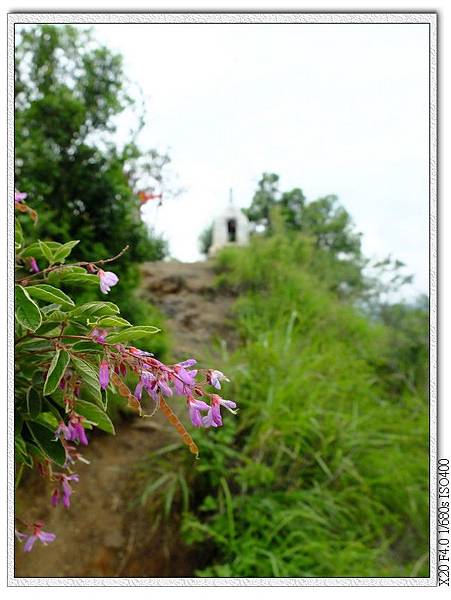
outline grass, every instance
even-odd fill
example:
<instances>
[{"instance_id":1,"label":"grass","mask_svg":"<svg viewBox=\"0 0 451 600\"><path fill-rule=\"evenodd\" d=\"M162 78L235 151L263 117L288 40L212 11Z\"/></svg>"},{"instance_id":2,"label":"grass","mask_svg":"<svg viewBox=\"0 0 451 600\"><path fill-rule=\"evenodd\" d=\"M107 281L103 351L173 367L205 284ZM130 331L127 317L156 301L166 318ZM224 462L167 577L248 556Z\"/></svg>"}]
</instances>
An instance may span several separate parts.
<instances>
[{"instance_id":1,"label":"grass","mask_svg":"<svg viewBox=\"0 0 451 600\"><path fill-rule=\"evenodd\" d=\"M225 414L223 429L194 432L201 451L195 470L188 457L184 468L156 483L155 475L148 495L162 491L160 503L167 515L173 505L183 513L183 539L200 550L209 547L209 563L197 572L197 576L245 577L427 577L429 568L428 465L428 397L422 384L428 366L419 359L417 379L404 386L397 370L402 361L393 361L393 329L372 320L332 294L319 273L310 268L311 248L302 238L274 237L270 239L255 239L248 248L224 250L218 257L218 286L239 294L235 307L234 325L242 341L237 351L220 365L233 381L224 391L224 397L236 400L240 408L237 416ZM181 479L189 483L189 495L177 503ZM174 459L170 457L161 469L160 478L171 469Z\"/></svg>"}]
</instances>

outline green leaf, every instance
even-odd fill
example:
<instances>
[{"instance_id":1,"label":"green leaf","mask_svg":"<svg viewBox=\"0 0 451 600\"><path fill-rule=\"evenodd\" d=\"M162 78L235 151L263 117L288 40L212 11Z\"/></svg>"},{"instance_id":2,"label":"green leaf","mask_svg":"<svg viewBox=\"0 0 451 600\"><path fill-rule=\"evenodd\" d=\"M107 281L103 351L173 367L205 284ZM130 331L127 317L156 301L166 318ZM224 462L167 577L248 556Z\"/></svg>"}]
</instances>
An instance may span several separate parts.
<instances>
[{"instance_id":1,"label":"green leaf","mask_svg":"<svg viewBox=\"0 0 451 600\"><path fill-rule=\"evenodd\" d=\"M99 373L92 365L81 359L72 356L72 363L76 370L82 376L82 388L81 395L85 394L94 399L96 403L102 406L102 399L99 380Z\"/></svg>"},{"instance_id":2,"label":"green leaf","mask_svg":"<svg viewBox=\"0 0 451 600\"><path fill-rule=\"evenodd\" d=\"M117 327L132 326L129 322L121 317L113 315L115 316L111 316L103 317L97 322L90 324L102 327Z\"/></svg>"},{"instance_id":3,"label":"green leaf","mask_svg":"<svg viewBox=\"0 0 451 600\"><path fill-rule=\"evenodd\" d=\"M18 410L15 411L14 422L14 431L15 435L19 434L22 430L23 422L23 418L21 414L16 411Z\"/></svg>"},{"instance_id":4,"label":"green leaf","mask_svg":"<svg viewBox=\"0 0 451 600\"><path fill-rule=\"evenodd\" d=\"M43 391L44 395L49 395L56 389L60 382L64 374L68 364L70 360L69 354L64 350L57 350L51 362L44 386L44 390Z\"/></svg>"},{"instance_id":5,"label":"green leaf","mask_svg":"<svg viewBox=\"0 0 451 600\"><path fill-rule=\"evenodd\" d=\"M79 352L95 352L99 353L103 352L102 346L96 342L86 341L79 341L71 346L71 350Z\"/></svg>"},{"instance_id":6,"label":"green leaf","mask_svg":"<svg viewBox=\"0 0 451 600\"><path fill-rule=\"evenodd\" d=\"M38 306L30 297L27 291L21 285L15 285L15 315L18 322L27 329L35 332L42 323L42 317Z\"/></svg>"},{"instance_id":7,"label":"green leaf","mask_svg":"<svg viewBox=\"0 0 451 600\"><path fill-rule=\"evenodd\" d=\"M107 336L106 340L111 343L130 341L138 339L152 335L162 330L158 328L153 326L134 326L126 329L120 332L116 333L112 333Z\"/></svg>"},{"instance_id":8,"label":"green leaf","mask_svg":"<svg viewBox=\"0 0 451 600\"><path fill-rule=\"evenodd\" d=\"M20 248L23 243L23 233L22 228L20 223L17 218L15 221L15 238L16 248Z\"/></svg>"},{"instance_id":9,"label":"green leaf","mask_svg":"<svg viewBox=\"0 0 451 600\"><path fill-rule=\"evenodd\" d=\"M61 441L55 438L55 434L48 428L34 421L27 421L27 426L35 442L45 455L61 467L64 466L66 459L66 453Z\"/></svg>"},{"instance_id":10,"label":"green leaf","mask_svg":"<svg viewBox=\"0 0 451 600\"><path fill-rule=\"evenodd\" d=\"M66 308L71 308L75 306L74 301L66 294L57 288L47 284L36 284L28 287L28 292L31 297L46 301L48 303L58 304Z\"/></svg>"},{"instance_id":11,"label":"green leaf","mask_svg":"<svg viewBox=\"0 0 451 600\"><path fill-rule=\"evenodd\" d=\"M62 389L58 387L51 395L52 402L53 401L63 408L67 407L66 406L65 395L63 390ZM46 398L44 398L44 403L46 400Z\"/></svg>"},{"instance_id":12,"label":"green leaf","mask_svg":"<svg viewBox=\"0 0 451 600\"><path fill-rule=\"evenodd\" d=\"M54 262L64 262L64 259L68 256L69 256L72 250L79 242L79 240L76 240L65 243L59 249L54 252Z\"/></svg>"},{"instance_id":13,"label":"green leaf","mask_svg":"<svg viewBox=\"0 0 451 600\"><path fill-rule=\"evenodd\" d=\"M49 245L45 242L39 240L38 242L42 255L46 258L50 265L54 262L54 256L52 251Z\"/></svg>"},{"instance_id":14,"label":"green leaf","mask_svg":"<svg viewBox=\"0 0 451 600\"><path fill-rule=\"evenodd\" d=\"M68 265L69 266L62 266L53 270L48 273L48 282L52 284L58 284L63 281L68 275L75 274L86 274L86 270L81 267Z\"/></svg>"},{"instance_id":15,"label":"green leaf","mask_svg":"<svg viewBox=\"0 0 451 600\"><path fill-rule=\"evenodd\" d=\"M113 424L107 414L97 406L91 403L77 399L75 407L76 412L85 417L99 428L111 434L115 434L115 430Z\"/></svg>"},{"instance_id":16,"label":"green leaf","mask_svg":"<svg viewBox=\"0 0 451 600\"><path fill-rule=\"evenodd\" d=\"M59 424L59 419L51 412L41 412L35 420L48 429L54 433Z\"/></svg>"},{"instance_id":17,"label":"green leaf","mask_svg":"<svg viewBox=\"0 0 451 600\"><path fill-rule=\"evenodd\" d=\"M47 335L52 332L59 332L59 327L57 323L48 321L44 321L41 326L36 332L37 334L42 335ZM40 311L44 313L44 310Z\"/></svg>"},{"instance_id":18,"label":"green leaf","mask_svg":"<svg viewBox=\"0 0 451 600\"><path fill-rule=\"evenodd\" d=\"M59 322L66 321L68 317L68 313L60 310L55 310L49 314L46 318L47 318L47 322Z\"/></svg>"},{"instance_id":19,"label":"green leaf","mask_svg":"<svg viewBox=\"0 0 451 600\"><path fill-rule=\"evenodd\" d=\"M31 416L32 418L36 418L39 414L41 410L41 398L38 392L34 388L30 387L27 391L26 398L27 411Z\"/></svg>"},{"instance_id":20,"label":"green leaf","mask_svg":"<svg viewBox=\"0 0 451 600\"><path fill-rule=\"evenodd\" d=\"M63 280L64 284L75 285L92 285L99 286L99 277L93 274L89 274L85 272L86 273L70 273L64 276Z\"/></svg>"},{"instance_id":21,"label":"green leaf","mask_svg":"<svg viewBox=\"0 0 451 600\"><path fill-rule=\"evenodd\" d=\"M17 344L16 347L17 350L35 351L39 351L43 353L50 351L53 351L53 345L49 341L45 340L29 338L27 338Z\"/></svg>"},{"instance_id":22,"label":"green leaf","mask_svg":"<svg viewBox=\"0 0 451 600\"><path fill-rule=\"evenodd\" d=\"M44 316L50 315L53 312L60 309L61 308L59 304L55 304L53 303L44 306L40 308L41 312Z\"/></svg>"},{"instance_id":23,"label":"green leaf","mask_svg":"<svg viewBox=\"0 0 451 600\"><path fill-rule=\"evenodd\" d=\"M44 255L42 249L41 244L45 244L47 250L48 252L49 248L52 253L62 246L59 242L48 241L46 242L36 242L31 244L24 248L20 255L22 257L30 257L32 256L36 258L43 257Z\"/></svg>"},{"instance_id":24,"label":"green leaf","mask_svg":"<svg viewBox=\"0 0 451 600\"><path fill-rule=\"evenodd\" d=\"M37 444L27 441L26 443L27 451L29 456L33 457L33 456L37 458L37 460L41 462L47 458L45 454Z\"/></svg>"},{"instance_id":25,"label":"green leaf","mask_svg":"<svg viewBox=\"0 0 451 600\"><path fill-rule=\"evenodd\" d=\"M21 435L15 435L15 458L17 462L21 462L25 464L30 467L32 466L32 460L27 451L27 446Z\"/></svg>"},{"instance_id":26,"label":"green leaf","mask_svg":"<svg viewBox=\"0 0 451 600\"><path fill-rule=\"evenodd\" d=\"M69 318L78 319L87 319L95 315L100 317L103 316L107 316L117 314L120 312L118 306L110 302L94 301L95 302L90 302L77 307L69 313Z\"/></svg>"}]
</instances>

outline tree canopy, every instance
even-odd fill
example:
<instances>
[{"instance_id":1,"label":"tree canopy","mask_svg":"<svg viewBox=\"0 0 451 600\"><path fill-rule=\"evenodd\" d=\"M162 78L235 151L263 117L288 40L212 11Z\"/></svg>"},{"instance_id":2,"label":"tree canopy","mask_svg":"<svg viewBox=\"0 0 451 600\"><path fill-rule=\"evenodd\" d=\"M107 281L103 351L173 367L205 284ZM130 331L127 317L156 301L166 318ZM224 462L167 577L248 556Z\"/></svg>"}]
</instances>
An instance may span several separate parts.
<instances>
[{"instance_id":1,"label":"tree canopy","mask_svg":"<svg viewBox=\"0 0 451 600\"><path fill-rule=\"evenodd\" d=\"M330 289L343 296L372 305L382 294L393 290L410 281L412 277L403 275L401 271L404 264L389 257L373 263L362 253L361 233L357 231L351 216L341 203L336 195L331 194L308 202L301 189L297 187L287 191L280 191L278 174L265 172L261 177L249 208L242 210L254 225L256 231L268 236L272 235L281 227L286 234L297 233L309 238L312 245L311 260L315 270L329 283ZM381 276L391 273L391 279L381 282Z\"/></svg>"},{"instance_id":2,"label":"tree canopy","mask_svg":"<svg viewBox=\"0 0 451 600\"><path fill-rule=\"evenodd\" d=\"M65 242L77 236L81 243L73 253L77 256L113 256L129 243L130 248L122 264L162 258L165 252L165 242L151 235L140 219L140 205L131 176L144 153L137 146L136 137L144 122L142 118L122 148L112 137L116 129L114 117L136 104L127 93L128 82L124 74L122 57L95 43L91 31L69 26L42 25L21 30L17 37L15 76L15 158L16 179L28 194L40 216L37 232L41 238ZM149 157L157 159L154 151Z\"/></svg>"}]
</instances>

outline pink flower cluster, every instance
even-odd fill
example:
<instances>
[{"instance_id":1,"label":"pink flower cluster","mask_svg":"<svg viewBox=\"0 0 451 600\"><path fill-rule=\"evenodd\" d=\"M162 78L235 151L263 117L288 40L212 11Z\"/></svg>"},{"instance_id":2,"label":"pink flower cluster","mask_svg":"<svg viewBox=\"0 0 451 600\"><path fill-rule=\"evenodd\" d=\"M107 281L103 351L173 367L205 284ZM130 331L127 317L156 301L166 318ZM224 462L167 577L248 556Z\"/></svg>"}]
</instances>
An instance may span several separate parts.
<instances>
[{"instance_id":1,"label":"pink flower cluster","mask_svg":"<svg viewBox=\"0 0 451 600\"><path fill-rule=\"evenodd\" d=\"M217 370L201 371L193 368L197 361L193 358L171 365L166 365L148 353L133 347L125 348L117 344L121 356L120 363L121 370L126 363L139 377L138 382L134 391L134 397L141 403L144 391L158 405L160 397L182 396L186 398L188 411L191 422L196 427L218 427L222 425L221 406L235 414L236 405L234 401L224 399L216 393L208 393L197 380L198 375L204 376L204 383L211 385L217 389L221 388L220 381L229 381L223 373ZM99 377L100 384L103 390L108 386L110 367L106 359L101 361ZM117 364L114 371L118 372ZM205 400L209 400L208 404Z\"/></svg>"}]
</instances>

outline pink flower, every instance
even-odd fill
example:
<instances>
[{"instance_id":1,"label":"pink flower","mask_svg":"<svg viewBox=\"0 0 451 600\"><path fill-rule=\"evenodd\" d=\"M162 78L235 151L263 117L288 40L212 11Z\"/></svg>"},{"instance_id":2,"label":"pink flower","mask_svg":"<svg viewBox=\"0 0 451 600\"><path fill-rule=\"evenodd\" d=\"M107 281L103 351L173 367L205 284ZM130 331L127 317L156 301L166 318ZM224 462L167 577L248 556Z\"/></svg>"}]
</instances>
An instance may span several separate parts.
<instances>
[{"instance_id":1,"label":"pink flower","mask_svg":"<svg viewBox=\"0 0 451 600\"><path fill-rule=\"evenodd\" d=\"M188 397L192 394L193 389L196 383L195 378L197 374L198 370L188 370L184 367L192 366L197 363L195 359L188 359L180 363L175 364L173 368L174 372L171 376L171 380L173 381L176 394Z\"/></svg>"},{"instance_id":2,"label":"pink flower","mask_svg":"<svg viewBox=\"0 0 451 600\"><path fill-rule=\"evenodd\" d=\"M39 273L40 271L40 270L35 258L34 257L30 257L30 271L34 273Z\"/></svg>"},{"instance_id":3,"label":"pink flower","mask_svg":"<svg viewBox=\"0 0 451 600\"><path fill-rule=\"evenodd\" d=\"M209 411L210 409L209 405L204 402L200 400L195 400L192 396L188 398L188 404L189 414L192 424L196 427L200 427L203 425L201 412L199 411L204 410Z\"/></svg>"},{"instance_id":4,"label":"pink flower","mask_svg":"<svg viewBox=\"0 0 451 600\"><path fill-rule=\"evenodd\" d=\"M58 439L62 434L64 438L64 439L69 441L70 439L71 441L71 431L68 426L63 422L65 421L61 421L58 426L58 427L55 432L56 438Z\"/></svg>"},{"instance_id":5,"label":"pink flower","mask_svg":"<svg viewBox=\"0 0 451 600\"><path fill-rule=\"evenodd\" d=\"M15 203L20 203L27 198L27 193L22 193L17 190L15 190Z\"/></svg>"},{"instance_id":6,"label":"pink flower","mask_svg":"<svg viewBox=\"0 0 451 600\"><path fill-rule=\"evenodd\" d=\"M158 402L158 392L160 392L166 396L172 396L172 391L168 384L166 373L160 373L158 377L149 371L142 369L140 378L134 392L134 396L141 401L143 388L155 402Z\"/></svg>"},{"instance_id":7,"label":"pink flower","mask_svg":"<svg viewBox=\"0 0 451 600\"><path fill-rule=\"evenodd\" d=\"M221 389L221 386L220 381L224 380L225 381L230 381L222 372L217 370L209 369L207 372L207 382L211 385L215 387L217 389Z\"/></svg>"},{"instance_id":8,"label":"pink flower","mask_svg":"<svg viewBox=\"0 0 451 600\"><path fill-rule=\"evenodd\" d=\"M100 364L99 373L99 382L102 390L106 389L109 383L109 377L110 379L109 370L109 365L107 361L106 360L102 360Z\"/></svg>"},{"instance_id":9,"label":"pink flower","mask_svg":"<svg viewBox=\"0 0 451 600\"><path fill-rule=\"evenodd\" d=\"M16 529L15 530L15 535L19 542L21 542L25 540L28 537L27 534L20 532Z\"/></svg>"},{"instance_id":10,"label":"pink flower","mask_svg":"<svg viewBox=\"0 0 451 600\"><path fill-rule=\"evenodd\" d=\"M65 508L70 508L70 498L72 494L72 489L69 483L71 481L79 482L79 477L76 473L69 476L62 474L58 476L61 483L62 492L56 488L53 492L51 498L51 503L54 507L58 504L62 502Z\"/></svg>"},{"instance_id":11,"label":"pink flower","mask_svg":"<svg viewBox=\"0 0 451 600\"><path fill-rule=\"evenodd\" d=\"M212 394L211 399L211 404L209 408L208 412L206 416L202 418L202 423L204 427L215 427L222 426L222 417L220 411L220 407L223 406L228 410L234 414L236 414L235 407L236 409L236 403L229 400L225 400L216 394Z\"/></svg>"},{"instance_id":12,"label":"pink flower","mask_svg":"<svg viewBox=\"0 0 451 600\"><path fill-rule=\"evenodd\" d=\"M52 533L46 532L42 530L43 523L38 522L33 524L33 534L28 536L24 545L24 551L29 552L31 551L36 540L39 539L43 545L47 545L47 544L52 542L56 539L56 535ZM19 534L22 538L26 534Z\"/></svg>"},{"instance_id":13,"label":"pink flower","mask_svg":"<svg viewBox=\"0 0 451 600\"><path fill-rule=\"evenodd\" d=\"M118 283L119 279L113 272L107 271L106 272L99 268L97 275L98 274L100 282L100 288L102 293L106 294L110 291L111 287L112 287Z\"/></svg>"},{"instance_id":14,"label":"pink flower","mask_svg":"<svg viewBox=\"0 0 451 600\"><path fill-rule=\"evenodd\" d=\"M81 423L82 423L83 417L74 413L70 416L69 423L66 425L62 420L55 432L56 437L58 438L63 434L64 439L68 441L78 441L83 445L88 445L88 440L86 436L84 428Z\"/></svg>"},{"instance_id":15,"label":"pink flower","mask_svg":"<svg viewBox=\"0 0 451 600\"><path fill-rule=\"evenodd\" d=\"M104 329L94 328L91 333L90 336L92 339L98 343L102 344L106 343L106 337L108 333L108 331Z\"/></svg>"},{"instance_id":16,"label":"pink flower","mask_svg":"<svg viewBox=\"0 0 451 600\"><path fill-rule=\"evenodd\" d=\"M68 481L73 481L78 482L80 477L76 474L71 474L73 475L63 477L62 485L63 491L63 503L66 508L69 508L70 504L70 498L72 494L72 489Z\"/></svg>"},{"instance_id":17,"label":"pink flower","mask_svg":"<svg viewBox=\"0 0 451 600\"><path fill-rule=\"evenodd\" d=\"M56 507L57 505L60 501L60 494L58 489L56 487L55 489L52 493L51 498L51 503L53 507Z\"/></svg>"},{"instance_id":18,"label":"pink flower","mask_svg":"<svg viewBox=\"0 0 451 600\"><path fill-rule=\"evenodd\" d=\"M79 441L80 444L84 445L88 445L88 440L84 428L81 424L81 418L77 416L77 419L71 419L68 427L71 432L71 441Z\"/></svg>"},{"instance_id":19,"label":"pink flower","mask_svg":"<svg viewBox=\"0 0 451 600\"><path fill-rule=\"evenodd\" d=\"M66 445L65 450L66 448L66 462L64 466L66 469L71 465L75 464L77 460L78 460L86 464L90 464L90 461L85 458L78 452L78 448L70 445Z\"/></svg>"}]
</instances>

